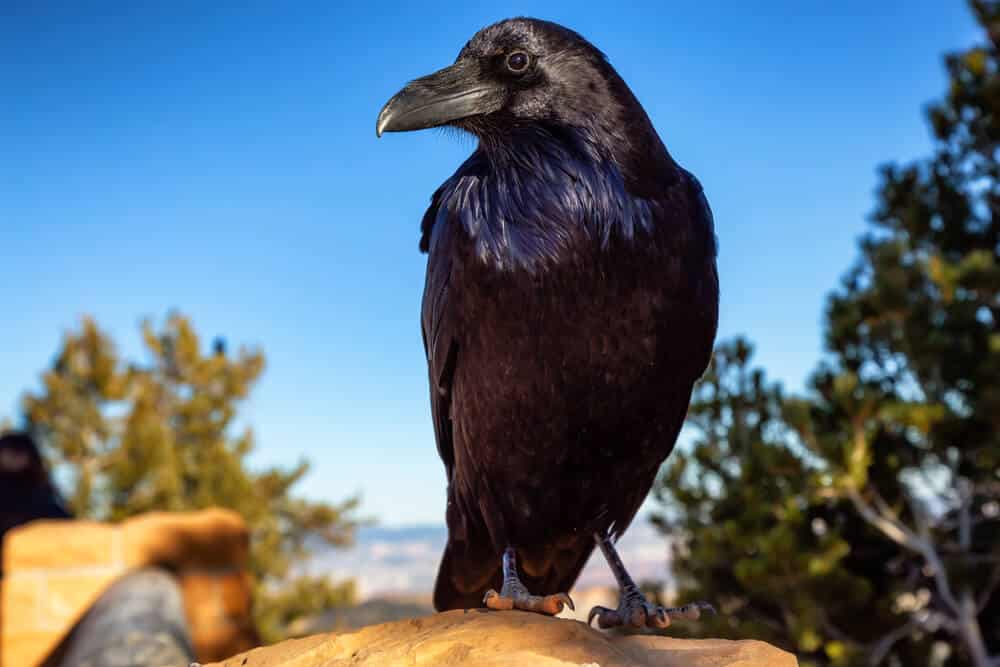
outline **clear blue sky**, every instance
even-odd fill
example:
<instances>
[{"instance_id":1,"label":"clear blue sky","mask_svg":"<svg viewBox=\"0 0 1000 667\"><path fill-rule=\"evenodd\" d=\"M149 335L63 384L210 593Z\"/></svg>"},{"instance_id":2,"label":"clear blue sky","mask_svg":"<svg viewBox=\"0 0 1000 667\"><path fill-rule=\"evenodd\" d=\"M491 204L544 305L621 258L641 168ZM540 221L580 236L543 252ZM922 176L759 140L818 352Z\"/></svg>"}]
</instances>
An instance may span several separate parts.
<instances>
[{"instance_id":1,"label":"clear blue sky","mask_svg":"<svg viewBox=\"0 0 1000 667\"><path fill-rule=\"evenodd\" d=\"M418 225L429 196L473 148L473 143L435 130L375 139L375 117L383 102L408 80L447 65L478 27L511 15L532 15L561 22L581 32L605 52L636 93L674 156L701 178L715 212L721 251L722 336L744 332L759 344L759 361L788 386L799 389L820 354L822 301L855 256L854 244L872 207L877 164L922 156L930 146L921 108L945 90L941 53L970 43L978 36L963 3L934 0L828 2L803 0L742 3L681 0L624 4L585 1L415 4L387 1L346 8L332 2L87 2L83 0L0 8L0 268L0 416L16 416L19 395L35 385L66 331L86 312L95 316L129 355L139 351L138 321L175 307L192 317L202 334L263 347L269 367L243 414L260 439L256 463L290 463L305 455L315 467L300 489L309 496L336 499L361 490L365 509L387 524L441 520L445 481L433 444L418 318L425 258L417 252Z\"/></svg>"}]
</instances>

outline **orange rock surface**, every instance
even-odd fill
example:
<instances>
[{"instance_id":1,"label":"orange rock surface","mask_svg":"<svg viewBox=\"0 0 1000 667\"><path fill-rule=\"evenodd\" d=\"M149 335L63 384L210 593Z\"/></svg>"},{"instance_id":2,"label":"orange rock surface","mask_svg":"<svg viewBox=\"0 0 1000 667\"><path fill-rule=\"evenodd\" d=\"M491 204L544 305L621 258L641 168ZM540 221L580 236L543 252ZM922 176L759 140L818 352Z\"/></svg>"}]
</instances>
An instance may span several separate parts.
<instances>
[{"instance_id":1,"label":"orange rock surface","mask_svg":"<svg viewBox=\"0 0 1000 667\"><path fill-rule=\"evenodd\" d=\"M251 591L246 570L249 542L247 528L237 513L217 508L198 512L146 514L114 525L88 521L36 521L9 531L3 539L3 578L0 582L0 667L30 667L41 664L63 639L91 605L117 579L129 571L150 566L164 566L179 577L195 650L200 660L218 659L257 644L250 617Z\"/></svg>"},{"instance_id":2,"label":"orange rock surface","mask_svg":"<svg viewBox=\"0 0 1000 667\"><path fill-rule=\"evenodd\" d=\"M483 666L531 665L536 666L620 667L655 665L665 667L794 667L798 660L792 655L760 641L697 640L645 635L628 636L599 631L575 620L559 619L517 611L495 612L471 610L447 612L431 616L367 627L354 632L318 635L253 650L205 667L337 667L341 665L379 666L402 665Z\"/></svg>"}]
</instances>

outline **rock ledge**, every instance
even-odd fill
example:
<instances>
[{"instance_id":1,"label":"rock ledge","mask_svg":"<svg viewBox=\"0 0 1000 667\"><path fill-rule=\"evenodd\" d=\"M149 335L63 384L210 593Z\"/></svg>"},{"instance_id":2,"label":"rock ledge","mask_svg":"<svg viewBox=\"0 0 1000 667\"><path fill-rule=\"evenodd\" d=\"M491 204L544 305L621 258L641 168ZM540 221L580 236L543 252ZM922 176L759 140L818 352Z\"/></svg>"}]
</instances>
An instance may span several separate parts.
<instances>
[{"instance_id":1,"label":"rock ledge","mask_svg":"<svg viewBox=\"0 0 1000 667\"><path fill-rule=\"evenodd\" d=\"M317 635L252 650L212 665L219 667L332 667L343 665L396 665L489 666L512 665L614 667L657 665L667 667L796 667L795 656L760 641L698 640L646 635L625 636L598 631L578 621L550 618L518 611L490 612L483 610L461 610L363 628L355 632Z\"/></svg>"}]
</instances>

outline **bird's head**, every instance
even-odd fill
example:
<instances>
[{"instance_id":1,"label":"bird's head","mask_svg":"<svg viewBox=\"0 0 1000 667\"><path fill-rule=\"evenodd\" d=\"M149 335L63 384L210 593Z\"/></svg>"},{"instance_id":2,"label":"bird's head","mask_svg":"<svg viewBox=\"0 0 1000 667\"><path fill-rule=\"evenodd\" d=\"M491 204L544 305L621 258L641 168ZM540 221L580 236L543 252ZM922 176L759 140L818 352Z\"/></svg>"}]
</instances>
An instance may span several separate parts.
<instances>
[{"instance_id":1,"label":"bird's head","mask_svg":"<svg viewBox=\"0 0 1000 667\"><path fill-rule=\"evenodd\" d=\"M462 49L453 65L411 82L388 101L378 115L376 133L413 130L448 125L471 132L487 143L506 136L513 130L532 126L576 128L605 134L609 143L645 140L644 136L618 136L627 130L652 130L648 119L633 95L600 51L577 33L551 22L526 18L514 18L481 29Z\"/></svg>"}]
</instances>

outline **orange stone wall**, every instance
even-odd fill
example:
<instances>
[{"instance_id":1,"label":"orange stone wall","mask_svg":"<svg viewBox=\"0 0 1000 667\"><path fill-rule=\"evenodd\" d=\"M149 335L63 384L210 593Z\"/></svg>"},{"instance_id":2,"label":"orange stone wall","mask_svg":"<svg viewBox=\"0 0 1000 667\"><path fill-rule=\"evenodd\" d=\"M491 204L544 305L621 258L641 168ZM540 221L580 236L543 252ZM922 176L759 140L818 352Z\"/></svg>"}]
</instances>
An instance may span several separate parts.
<instances>
[{"instance_id":1,"label":"orange stone wall","mask_svg":"<svg viewBox=\"0 0 1000 667\"><path fill-rule=\"evenodd\" d=\"M0 667L34 667L43 664L96 599L116 580L132 570L158 565L176 574L179 580L197 659L203 662L217 660L259 644L251 619L251 583L246 569L249 543L247 527L236 513L219 509L183 513L150 513L114 525L87 521L39 520L9 531L3 539L3 577L0 581Z\"/></svg>"}]
</instances>

